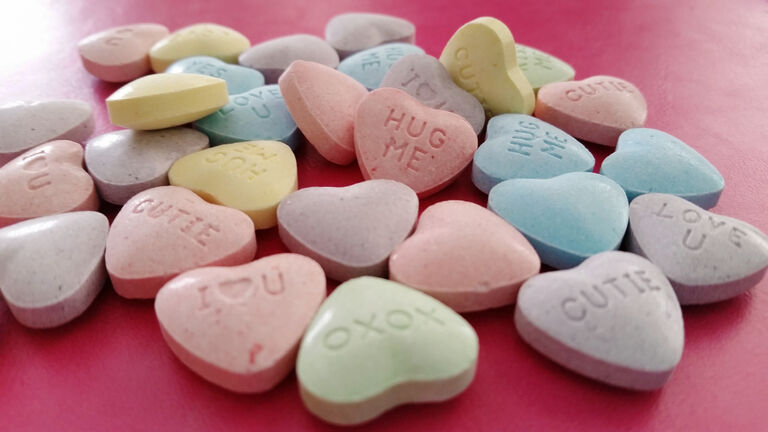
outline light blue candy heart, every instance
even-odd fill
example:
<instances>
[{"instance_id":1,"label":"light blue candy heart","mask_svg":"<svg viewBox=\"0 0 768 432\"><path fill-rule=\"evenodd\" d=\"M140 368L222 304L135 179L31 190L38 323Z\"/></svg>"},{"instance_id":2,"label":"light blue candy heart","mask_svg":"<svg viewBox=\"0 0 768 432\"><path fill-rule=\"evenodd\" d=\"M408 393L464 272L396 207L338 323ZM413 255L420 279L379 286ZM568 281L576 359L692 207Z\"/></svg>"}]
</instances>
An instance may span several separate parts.
<instances>
[{"instance_id":1,"label":"light blue candy heart","mask_svg":"<svg viewBox=\"0 0 768 432\"><path fill-rule=\"evenodd\" d=\"M344 59L338 66L339 71L355 79L370 90L378 88L384 77L394 63L401 58L410 54L424 54L424 50L412 44L398 43L390 43L367 49L354 54Z\"/></svg>"},{"instance_id":2,"label":"light blue candy heart","mask_svg":"<svg viewBox=\"0 0 768 432\"><path fill-rule=\"evenodd\" d=\"M165 73L191 73L205 75L217 78L224 79L227 83L228 94L232 95L242 93L254 88L263 86L265 82L264 76L259 71L246 67L226 63L216 58L205 56L195 56L182 59L175 62L168 67Z\"/></svg>"},{"instance_id":3,"label":"light blue candy heart","mask_svg":"<svg viewBox=\"0 0 768 432\"><path fill-rule=\"evenodd\" d=\"M301 135L296 124L290 114L280 92L278 85L268 85L249 90L243 93L229 97L229 103L217 111L195 122L196 128L208 136L212 145L257 140L275 140L283 142L295 150L299 144Z\"/></svg>"},{"instance_id":4,"label":"light blue candy heart","mask_svg":"<svg viewBox=\"0 0 768 432\"><path fill-rule=\"evenodd\" d=\"M472 171L472 179L476 187L485 193L489 192L492 187L505 180L516 178L551 178L568 172L593 171L595 160L591 153L578 141L565 132L550 124L531 116L520 114L503 114L491 118L487 126L486 140L479 148L474 155Z\"/></svg>"},{"instance_id":5,"label":"light blue candy heart","mask_svg":"<svg viewBox=\"0 0 768 432\"><path fill-rule=\"evenodd\" d=\"M500 183L491 189L488 201L488 208L515 226L530 242L538 253L543 263L558 269L571 268L593 255L604 251L617 249L624 235L628 222L628 203L625 193L619 185L607 177L592 173L574 172L547 179L512 179Z\"/></svg>"},{"instance_id":6,"label":"light blue candy heart","mask_svg":"<svg viewBox=\"0 0 768 432\"><path fill-rule=\"evenodd\" d=\"M695 150L673 136L662 131L649 128L635 128L627 130L620 135L615 152L604 159L600 172L620 184L626 192L629 201L642 194L649 193L664 193L679 196L707 210L716 205L724 187L724 179L717 169Z\"/></svg>"}]
</instances>

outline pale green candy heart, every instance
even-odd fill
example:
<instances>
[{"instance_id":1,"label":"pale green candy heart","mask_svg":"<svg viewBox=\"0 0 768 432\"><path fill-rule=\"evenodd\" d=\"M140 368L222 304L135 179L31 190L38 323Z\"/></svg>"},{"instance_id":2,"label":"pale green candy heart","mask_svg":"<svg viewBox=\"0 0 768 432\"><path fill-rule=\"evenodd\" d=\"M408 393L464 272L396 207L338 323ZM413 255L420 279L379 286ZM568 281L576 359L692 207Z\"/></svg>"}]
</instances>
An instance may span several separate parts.
<instances>
[{"instance_id":1,"label":"pale green candy heart","mask_svg":"<svg viewBox=\"0 0 768 432\"><path fill-rule=\"evenodd\" d=\"M574 69L567 63L551 55L537 49L516 43L516 51L519 66L536 93L544 85L555 82L569 81L573 79L575 75Z\"/></svg>"},{"instance_id":2,"label":"pale green candy heart","mask_svg":"<svg viewBox=\"0 0 768 432\"><path fill-rule=\"evenodd\" d=\"M359 277L339 285L320 308L303 339L298 354L297 371L302 397L307 408L316 415L331 423L347 425L365 422L396 406L411 402L433 402L446 400L462 392L473 380L478 354L478 339L474 330L466 320L446 306L433 298L399 283L373 277Z\"/></svg>"}]
</instances>

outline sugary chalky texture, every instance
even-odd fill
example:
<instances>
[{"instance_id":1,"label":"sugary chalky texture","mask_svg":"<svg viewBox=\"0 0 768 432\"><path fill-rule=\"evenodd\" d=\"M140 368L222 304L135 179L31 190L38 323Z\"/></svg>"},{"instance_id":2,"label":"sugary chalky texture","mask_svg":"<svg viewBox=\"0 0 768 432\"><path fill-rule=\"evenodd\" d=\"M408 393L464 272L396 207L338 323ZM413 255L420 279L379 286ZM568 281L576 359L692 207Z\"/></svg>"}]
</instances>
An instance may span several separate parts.
<instances>
[{"instance_id":1,"label":"sugary chalky texture","mask_svg":"<svg viewBox=\"0 0 768 432\"><path fill-rule=\"evenodd\" d=\"M258 70L263 73L268 84L275 84L284 71L296 60L301 60L315 62L335 69L339 64L339 55L327 42L313 35L303 34L296 34L268 40L255 45L240 54L238 60L240 64Z\"/></svg>"},{"instance_id":2,"label":"sugary chalky texture","mask_svg":"<svg viewBox=\"0 0 768 432\"><path fill-rule=\"evenodd\" d=\"M356 52L382 44L395 42L414 43L415 33L415 26L410 22L402 18L382 14L366 13L345 13L333 17L327 24L325 30L325 37L329 44L336 49L342 59Z\"/></svg>"},{"instance_id":3,"label":"sugary chalky texture","mask_svg":"<svg viewBox=\"0 0 768 432\"><path fill-rule=\"evenodd\" d=\"M111 28L84 38L78 44L78 50L83 66L89 73L102 80L110 82L129 82L152 71L148 54L153 45L168 35L170 31L163 25L151 23L139 23Z\"/></svg>"},{"instance_id":4,"label":"sugary chalky texture","mask_svg":"<svg viewBox=\"0 0 768 432\"><path fill-rule=\"evenodd\" d=\"M341 61L337 69L341 72L350 76L365 86L367 89L372 90L380 87L380 83L391 67L399 60L405 56L413 54L424 54L424 49L411 44L399 43L392 43L370 48L354 54Z\"/></svg>"},{"instance_id":5,"label":"sugary chalky texture","mask_svg":"<svg viewBox=\"0 0 768 432\"><path fill-rule=\"evenodd\" d=\"M259 72L250 68L226 63L216 58L208 56L194 56L184 58L173 63L166 69L166 73L190 73L204 75L222 79L226 81L227 89L229 94L233 95L245 92L254 88L263 86L265 82L264 76Z\"/></svg>"},{"instance_id":6,"label":"sugary chalky texture","mask_svg":"<svg viewBox=\"0 0 768 432\"><path fill-rule=\"evenodd\" d=\"M164 72L173 62L190 56L211 56L228 63L237 63L238 56L250 46L250 41L243 35L235 30L225 26L211 23L198 23L175 31L152 46L149 53L152 69L158 73Z\"/></svg>"}]
</instances>

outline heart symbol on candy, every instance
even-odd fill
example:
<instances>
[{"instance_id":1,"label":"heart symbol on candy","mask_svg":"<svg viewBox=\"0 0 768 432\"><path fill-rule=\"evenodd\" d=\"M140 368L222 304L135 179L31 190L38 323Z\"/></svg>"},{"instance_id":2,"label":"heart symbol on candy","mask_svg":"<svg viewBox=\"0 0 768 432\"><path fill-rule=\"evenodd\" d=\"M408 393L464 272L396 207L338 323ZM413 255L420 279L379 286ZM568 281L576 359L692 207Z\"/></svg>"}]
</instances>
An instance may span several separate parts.
<instances>
[{"instance_id":1,"label":"heart symbol on candy","mask_svg":"<svg viewBox=\"0 0 768 432\"><path fill-rule=\"evenodd\" d=\"M236 267L205 267L185 272L164 285L158 293L155 302L155 311L165 339L171 349L184 364L207 380L232 391L246 393L264 392L274 387L293 369L300 339L326 294L326 279L321 267L309 258L294 254L278 254Z\"/></svg>"}]
</instances>

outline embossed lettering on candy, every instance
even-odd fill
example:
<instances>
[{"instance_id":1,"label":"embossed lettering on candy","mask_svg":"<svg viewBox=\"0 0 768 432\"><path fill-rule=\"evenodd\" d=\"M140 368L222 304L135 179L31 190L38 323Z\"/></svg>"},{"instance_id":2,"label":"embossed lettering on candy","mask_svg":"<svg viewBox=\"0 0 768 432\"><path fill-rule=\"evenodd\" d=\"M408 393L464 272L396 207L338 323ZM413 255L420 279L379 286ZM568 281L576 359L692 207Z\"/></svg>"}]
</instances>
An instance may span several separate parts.
<instances>
[{"instance_id":1,"label":"embossed lettering on candy","mask_svg":"<svg viewBox=\"0 0 768 432\"><path fill-rule=\"evenodd\" d=\"M645 256L661 268L672 284L681 304L700 304L720 301L739 295L754 286L764 277L768 263L768 237L758 229L740 220L708 212L684 199L672 195L652 193L639 196L630 204L630 226L628 245L629 250Z\"/></svg>"},{"instance_id":2,"label":"embossed lettering on candy","mask_svg":"<svg viewBox=\"0 0 768 432\"><path fill-rule=\"evenodd\" d=\"M201 23L179 29L156 43L149 52L152 69L156 72L164 72L169 65L180 59L193 56L211 56L228 63L237 63L237 56L250 46L250 41L242 34L231 28L211 23Z\"/></svg>"},{"instance_id":3,"label":"embossed lettering on candy","mask_svg":"<svg viewBox=\"0 0 768 432\"><path fill-rule=\"evenodd\" d=\"M398 42L414 44L415 32L415 26L411 22L399 17L381 14L369 13L345 13L333 17L327 24L325 30L325 37L329 44L337 50L341 58L347 57L355 52L386 43Z\"/></svg>"},{"instance_id":4,"label":"embossed lettering on candy","mask_svg":"<svg viewBox=\"0 0 768 432\"><path fill-rule=\"evenodd\" d=\"M592 256L575 269L544 273L528 280L520 289L515 314L515 325L520 336L535 349L557 363L580 374L605 383L634 390L654 390L663 386L680 360L684 343L684 329L681 310L672 288L662 272L648 260L630 253L611 251Z\"/></svg>"},{"instance_id":5,"label":"embossed lettering on candy","mask_svg":"<svg viewBox=\"0 0 768 432\"><path fill-rule=\"evenodd\" d=\"M379 87L382 80L393 64L403 57L410 54L424 54L424 50L414 45L401 43L393 43L370 48L352 55L341 61L338 67L339 71L350 76L369 89L375 89Z\"/></svg>"},{"instance_id":6,"label":"embossed lettering on candy","mask_svg":"<svg viewBox=\"0 0 768 432\"><path fill-rule=\"evenodd\" d=\"M112 82L126 82L140 77L151 71L148 53L151 47L170 33L164 25L149 23L141 23L111 28L84 38L78 44L78 51L84 67L89 73L105 81Z\"/></svg>"},{"instance_id":7,"label":"embossed lettering on candy","mask_svg":"<svg viewBox=\"0 0 768 432\"><path fill-rule=\"evenodd\" d=\"M435 299L398 283L371 277L360 277L339 285L320 308L301 343L297 363L297 373L303 403L314 414L330 423L348 425L363 423L398 405L417 402L439 402L454 397L466 389L473 380L478 356L478 338L472 327L459 315Z\"/></svg>"},{"instance_id":8,"label":"embossed lettering on candy","mask_svg":"<svg viewBox=\"0 0 768 432\"><path fill-rule=\"evenodd\" d=\"M194 56L179 60L170 65L166 70L167 73L191 73L205 75L225 80L227 84L227 88L230 95L242 93L257 87L263 86L265 82L264 77L260 72L252 69L236 65L231 65L213 57L205 56Z\"/></svg>"},{"instance_id":9,"label":"embossed lettering on candy","mask_svg":"<svg viewBox=\"0 0 768 432\"><path fill-rule=\"evenodd\" d=\"M575 71L571 66L563 61L551 55L537 49L516 43L515 47L519 66L530 83L535 93L544 85L555 82L568 81L574 79Z\"/></svg>"},{"instance_id":10,"label":"embossed lettering on candy","mask_svg":"<svg viewBox=\"0 0 768 432\"><path fill-rule=\"evenodd\" d=\"M238 59L240 64L258 70L264 74L267 83L272 84L277 83L280 76L294 61L301 60L315 62L335 69L339 63L339 55L328 43L314 35L302 34L296 34L268 40L255 45L242 53Z\"/></svg>"},{"instance_id":11,"label":"embossed lettering on candy","mask_svg":"<svg viewBox=\"0 0 768 432\"><path fill-rule=\"evenodd\" d=\"M263 140L275 140L283 142L294 150L298 147L301 141L301 135L289 111L277 85L269 85L261 87L254 88L243 93L230 96L229 103L217 111L195 122L195 127L206 134L214 145L246 141Z\"/></svg>"}]
</instances>

